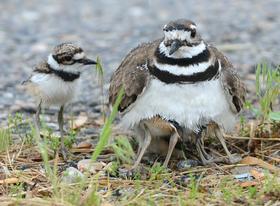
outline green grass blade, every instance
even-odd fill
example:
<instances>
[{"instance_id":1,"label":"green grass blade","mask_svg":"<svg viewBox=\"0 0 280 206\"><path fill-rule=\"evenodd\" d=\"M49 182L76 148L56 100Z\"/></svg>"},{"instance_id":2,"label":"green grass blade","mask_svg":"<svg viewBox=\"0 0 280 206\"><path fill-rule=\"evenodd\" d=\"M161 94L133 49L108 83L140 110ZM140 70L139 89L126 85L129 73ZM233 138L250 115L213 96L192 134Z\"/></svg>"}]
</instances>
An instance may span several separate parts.
<instances>
[{"instance_id":1,"label":"green grass blade","mask_svg":"<svg viewBox=\"0 0 280 206\"><path fill-rule=\"evenodd\" d=\"M118 108L121 102L122 98L124 94L124 88L122 87L119 92L116 100L113 106L113 108L111 113L109 117L105 122L105 124L102 130L99 141L92 156L92 160L95 161L96 161L97 158L107 144L111 134L111 129L113 121L115 118L118 112Z\"/></svg>"},{"instance_id":2,"label":"green grass blade","mask_svg":"<svg viewBox=\"0 0 280 206\"><path fill-rule=\"evenodd\" d=\"M11 134L9 129L0 129L0 152L7 151L8 151L8 150L10 146L12 141Z\"/></svg>"}]
</instances>

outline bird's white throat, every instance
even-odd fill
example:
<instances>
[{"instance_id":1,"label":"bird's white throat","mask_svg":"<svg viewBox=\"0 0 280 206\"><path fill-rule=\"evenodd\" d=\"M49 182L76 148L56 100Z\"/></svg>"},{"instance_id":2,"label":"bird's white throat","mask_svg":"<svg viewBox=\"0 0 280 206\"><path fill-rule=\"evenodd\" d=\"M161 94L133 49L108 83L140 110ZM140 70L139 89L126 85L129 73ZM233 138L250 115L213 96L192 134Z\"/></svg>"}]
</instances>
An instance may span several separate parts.
<instances>
[{"instance_id":1,"label":"bird's white throat","mask_svg":"<svg viewBox=\"0 0 280 206\"><path fill-rule=\"evenodd\" d=\"M203 52L206 48L206 46L204 42L202 41L201 43L197 45L192 47L184 46L181 47L175 52L171 55L169 55L169 53L170 47L166 47L164 43L165 42L161 42L159 46L160 52L164 54L167 57L176 59L181 58L190 58L199 54Z\"/></svg>"}]
</instances>

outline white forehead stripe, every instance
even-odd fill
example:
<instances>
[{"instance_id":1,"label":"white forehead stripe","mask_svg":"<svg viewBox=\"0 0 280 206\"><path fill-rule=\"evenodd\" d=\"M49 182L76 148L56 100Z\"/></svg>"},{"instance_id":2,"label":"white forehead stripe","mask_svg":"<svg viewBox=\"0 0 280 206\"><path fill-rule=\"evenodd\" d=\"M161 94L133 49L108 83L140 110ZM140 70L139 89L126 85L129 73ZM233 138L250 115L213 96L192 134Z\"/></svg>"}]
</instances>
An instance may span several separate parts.
<instances>
[{"instance_id":1,"label":"white forehead stripe","mask_svg":"<svg viewBox=\"0 0 280 206\"><path fill-rule=\"evenodd\" d=\"M189 40L190 38L190 33L191 33L190 31L180 30L174 30L170 31L166 31L164 32L165 36L166 39L169 40L177 39L182 40Z\"/></svg>"},{"instance_id":2,"label":"white forehead stripe","mask_svg":"<svg viewBox=\"0 0 280 206\"><path fill-rule=\"evenodd\" d=\"M84 58L85 56L84 52L80 52L82 53L78 53L73 56L74 61L75 60L79 60Z\"/></svg>"},{"instance_id":3,"label":"white forehead stripe","mask_svg":"<svg viewBox=\"0 0 280 206\"><path fill-rule=\"evenodd\" d=\"M52 54L51 53L48 57L48 61L47 61L51 68L56 69L60 68L59 67L59 66L58 62L54 59Z\"/></svg>"}]
</instances>

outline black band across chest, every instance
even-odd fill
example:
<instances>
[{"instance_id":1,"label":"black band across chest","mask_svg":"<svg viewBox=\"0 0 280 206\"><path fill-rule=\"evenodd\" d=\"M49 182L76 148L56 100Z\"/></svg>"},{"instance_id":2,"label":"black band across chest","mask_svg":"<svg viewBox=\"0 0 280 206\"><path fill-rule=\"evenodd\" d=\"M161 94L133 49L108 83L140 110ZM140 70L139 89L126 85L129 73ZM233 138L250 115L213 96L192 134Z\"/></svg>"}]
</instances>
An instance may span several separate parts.
<instances>
[{"instance_id":1,"label":"black band across chest","mask_svg":"<svg viewBox=\"0 0 280 206\"><path fill-rule=\"evenodd\" d=\"M62 80L66 82L70 82L75 80L79 78L80 77L80 73L76 73L68 72L63 70L59 70L51 68L51 66L47 64L48 69L46 70L41 70L35 69L34 71L39 73L54 74L58 77L62 79Z\"/></svg>"},{"instance_id":2,"label":"black band across chest","mask_svg":"<svg viewBox=\"0 0 280 206\"><path fill-rule=\"evenodd\" d=\"M59 77L64 81L69 82L73 81L79 78L80 77L80 73L76 73L68 72L61 70L59 70L51 69L51 73L52 73Z\"/></svg>"},{"instance_id":3,"label":"black band across chest","mask_svg":"<svg viewBox=\"0 0 280 206\"><path fill-rule=\"evenodd\" d=\"M161 70L155 66L150 66L148 67L150 74L154 76L161 81L166 83L168 84L177 83L181 84L188 83L193 83L207 81L217 78L219 73L219 63L217 60L214 65L210 65L206 70L202 72L198 72L191 75L177 75L170 73L171 72Z\"/></svg>"},{"instance_id":4,"label":"black band across chest","mask_svg":"<svg viewBox=\"0 0 280 206\"><path fill-rule=\"evenodd\" d=\"M166 56L162 53L160 51L159 47L158 47L155 52L156 61L159 63L163 64L174 65L182 66L186 67L191 65L198 64L204 62L208 62L208 61L210 57L210 53L208 49L207 48L202 52L197 55L190 58L171 58Z\"/></svg>"}]
</instances>

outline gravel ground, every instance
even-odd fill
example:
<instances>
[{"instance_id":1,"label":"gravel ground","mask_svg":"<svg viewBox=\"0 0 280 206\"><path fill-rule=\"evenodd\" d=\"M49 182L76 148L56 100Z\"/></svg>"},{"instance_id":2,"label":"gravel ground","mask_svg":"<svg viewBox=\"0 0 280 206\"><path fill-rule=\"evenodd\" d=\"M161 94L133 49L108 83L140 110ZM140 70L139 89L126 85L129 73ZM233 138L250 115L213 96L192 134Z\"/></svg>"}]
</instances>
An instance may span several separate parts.
<instances>
[{"instance_id":1,"label":"gravel ground","mask_svg":"<svg viewBox=\"0 0 280 206\"><path fill-rule=\"evenodd\" d=\"M52 48L57 44L63 42L73 42L82 46L89 56L93 57L100 56L104 64L106 88L108 88L108 80L126 53L141 42L149 41L162 36L161 27L170 20L178 18L187 18L196 22L204 39L213 44L220 46L241 73L243 78L251 79L248 74L252 73L255 64L263 60L276 64L279 63L280 55L279 51L280 47L280 0L259 1L255 0L237 0L233 1L207 0L163 0L135 0L131 1L103 0L86 0L82 1L70 0L48 0L2 0L0 4L0 60L1 64L0 87L0 124L4 123L7 119L8 114L18 111L32 112L35 106L34 101L21 90L20 84L30 73L34 65L46 57ZM73 105L74 111L84 111L93 113L98 111L98 100L99 93L94 72L90 69L84 73L81 93Z\"/></svg>"}]
</instances>

